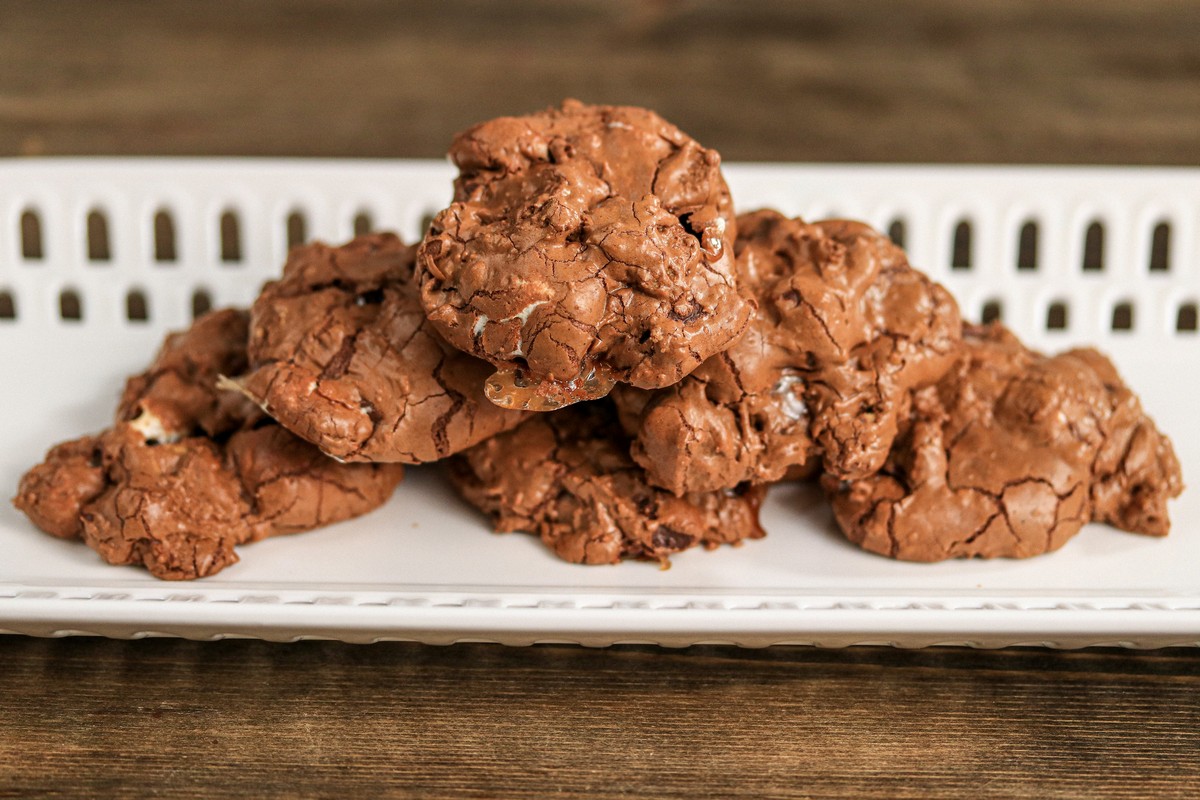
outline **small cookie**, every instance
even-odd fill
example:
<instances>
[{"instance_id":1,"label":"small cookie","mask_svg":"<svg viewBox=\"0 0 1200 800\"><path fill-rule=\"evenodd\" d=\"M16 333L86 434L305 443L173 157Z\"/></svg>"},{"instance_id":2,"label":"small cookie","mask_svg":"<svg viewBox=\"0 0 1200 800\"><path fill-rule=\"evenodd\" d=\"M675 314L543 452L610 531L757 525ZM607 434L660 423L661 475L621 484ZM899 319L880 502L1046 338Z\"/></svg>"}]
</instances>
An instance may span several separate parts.
<instances>
[{"instance_id":1,"label":"small cookie","mask_svg":"<svg viewBox=\"0 0 1200 800\"><path fill-rule=\"evenodd\" d=\"M483 393L484 379L493 372L489 365L448 345L425 318L413 279L413 249L391 234L370 234L336 248L318 242L291 250L281 279L268 284L253 305L249 348L251 371L232 382L285 427L340 461L423 463L440 459L519 424L524 415L488 403Z\"/></svg>"},{"instance_id":2,"label":"small cookie","mask_svg":"<svg viewBox=\"0 0 1200 800\"><path fill-rule=\"evenodd\" d=\"M625 427L634 434L633 458L648 471L651 481L676 493L710 491L748 481L758 483L780 480L790 469L823 460L825 471L846 479L872 473L883 464L907 405L910 389L935 382L952 363L961 325L957 307L949 292L909 265L902 250L864 224L837 219L809 224L769 211L759 211L739 216L737 247L739 283L757 296L758 312L746 334L730 349L712 357L679 384L653 393L623 388L615 394Z\"/></svg>"},{"instance_id":3,"label":"small cookie","mask_svg":"<svg viewBox=\"0 0 1200 800\"><path fill-rule=\"evenodd\" d=\"M697 545L709 548L764 536L757 517L766 488L745 486L723 491L676 496L648 485L643 471L628 457L628 446L609 403L587 403L552 414L539 415L513 430L472 448L451 461L451 477L463 497L492 517L497 532L524 531L538 535L549 548L566 561L589 564L609 564L632 558L667 562L670 555Z\"/></svg>"},{"instance_id":4,"label":"small cookie","mask_svg":"<svg viewBox=\"0 0 1200 800\"><path fill-rule=\"evenodd\" d=\"M141 564L158 578L177 580L208 576L237 561L234 546L271 536L308 530L363 514L386 501L404 474L400 465L342 465L272 422L242 396L215 389L218 374L245 369L248 314L226 310L203 316L187 331L170 335L150 369L128 381L112 429L57 446L22 478L14 504L45 532L64 538L81 538L111 564Z\"/></svg>"},{"instance_id":5,"label":"small cookie","mask_svg":"<svg viewBox=\"0 0 1200 800\"><path fill-rule=\"evenodd\" d=\"M417 269L425 312L453 346L493 363L498 370L487 386L490 400L506 407L550 410L575 401L604 397L617 381L649 389L675 384L707 358L729 347L746 327L754 306L737 291L732 248L736 228L729 191L719 170L720 158L650 111L631 107L593 106L567 100L560 109L484 122L456 136L449 153L459 169L453 204L438 214L418 251Z\"/></svg>"},{"instance_id":6,"label":"small cookie","mask_svg":"<svg viewBox=\"0 0 1200 800\"><path fill-rule=\"evenodd\" d=\"M1027 557L1058 549L1090 520L1103 521L1127 531L1159 536L1168 532L1167 500L1182 491L1180 468L1168 438L1159 433L1106 357L1092 349L1078 349L1049 358L1027 349L1006 328L996 325L968 328L959 359L938 384L914 392L911 416L880 474L852 481L823 477L839 525L850 540L868 550L904 560L933 561L959 557Z\"/></svg>"}]
</instances>

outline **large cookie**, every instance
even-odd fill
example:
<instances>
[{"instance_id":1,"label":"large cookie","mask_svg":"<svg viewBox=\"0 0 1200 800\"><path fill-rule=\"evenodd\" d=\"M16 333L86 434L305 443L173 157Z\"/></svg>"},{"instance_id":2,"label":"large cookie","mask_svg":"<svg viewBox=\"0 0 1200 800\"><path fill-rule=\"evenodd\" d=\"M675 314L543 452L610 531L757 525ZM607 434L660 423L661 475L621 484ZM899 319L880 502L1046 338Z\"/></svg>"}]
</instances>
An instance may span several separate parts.
<instances>
[{"instance_id":1,"label":"large cookie","mask_svg":"<svg viewBox=\"0 0 1200 800\"><path fill-rule=\"evenodd\" d=\"M709 548L765 535L758 523L758 509L765 494L765 487L748 487L678 497L648 484L643 471L628 457L628 446L609 403L587 403L552 414L539 415L511 431L474 447L451 461L451 477L464 497L491 517L498 532L523 531L536 535L561 558L575 563L606 564L632 558L655 560L666 563L670 555L700 544Z\"/></svg>"},{"instance_id":2,"label":"large cookie","mask_svg":"<svg viewBox=\"0 0 1200 800\"><path fill-rule=\"evenodd\" d=\"M871 474L882 465L906 410L911 389L936 381L952 363L961 325L956 303L946 290L909 265L902 250L863 223L835 220L807 224L772 211L759 211L739 216L737 247L739 281L758 298L758 311L747 333L730 349L712 357L679 384L653 393L624 388L615 393L625 426L634 435L633 458L648 471L651 481L676 493L717 490L747 481L761 483L779 480L792 469L820 458L827 472L846 479Z\"/></svg>"},{"instance_id":3,"label":"large cookie","mask_svg":"<svg viewBox=\"0 0 1200 800\"><path fill-rule=\"evenodd\" d=\"M717 153L702 146L652 112L632 107L590 106L568 100L560 109L484 122L457 136L449 152L459 170L453 204L437 215L418 252L417 267L425 312L453 346L491 362L498 369L488 384L488 398L503 406L549 410L574 401L605 396L616 381L652 389L676 383L710 356L727 348L745 330L753 305L738 293L733 261L734 215Z\"/></svg>"},{"instance_id":4,"label":"large cookie","mask_svg":"<svg viewBox=\"0 0 1200 800\"><path fill-rule=\"evenodd\" d=\"M495 406L484 398L483 384L492 371L489 365L448 345L425 318L413 279L413 249L390 233L362 236L338 248L316 243L292 249L280 280L268 284L253 305L249 350L252 370L234 382L285 427L340 461L421 463L440 459L518 424L524 415Z\"/></svg>"},{"instance_id":5,"label":"large cookie","mask_svg":"<svg viewBox=\"0 0 1200 800\"><path fill-rule=\"evenodd\" d=\"M995 326L968 328L959 359L939 384L914 392L911 417L879 474L853 481L823 477L838 522L848 538L868 550L904 560L933 561L957 557L1027 557L1058 549L1090 520L1107 522L1126 531L1165 536L1169 527L1167 501L1182 491L1180 468L1168 438L1159 433L1106 357L1091 349L1074 350L1049 358L1027 349L1007 329Z\"/></svg>"},{"instance_id":6,"label":"large cookie","mask_svg":"<svg viewBox=\"0 0 1200 800\"><path fill-rule=\"evenodd\" d=\"M58 445L22 478L14 504L45 532L64 538L80 538L112 564L141 564L158 578L189 579L213 574L238 560L234 547L269 536L304 531L363 514L384 503L403 476L401 465L341 465L274 423L240 395L215 389L218 374L245 369L248 315L235 311L218 311L199 319L187 332L169 336L150 370L128 380L113 427L98 434Z\"/></svg>"}]
</instances>

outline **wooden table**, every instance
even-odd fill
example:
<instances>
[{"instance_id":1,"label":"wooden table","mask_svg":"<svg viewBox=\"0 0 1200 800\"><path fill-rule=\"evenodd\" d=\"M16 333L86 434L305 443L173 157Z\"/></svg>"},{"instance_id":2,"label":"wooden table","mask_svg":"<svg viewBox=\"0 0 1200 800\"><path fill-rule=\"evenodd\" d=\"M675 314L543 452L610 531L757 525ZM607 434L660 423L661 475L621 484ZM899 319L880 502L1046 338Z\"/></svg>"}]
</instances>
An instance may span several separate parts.
<instances>
[{"instance_id":1,"label":"wooden table","mask_svg":"<svg viewBox=\"0 0 1200 800\"><path fill-rule=\"evenodd\" d=\"M1200 797L1200 651L1007 651L773 648L769 650L459 646L142 642L0 638L0 796L203 796L694 797ZM1196 164L1200 153L1200 5L1099 1L1062 8L1043 3L671 3L109 3L0 0L0 154L228 154L435 157L456 129L489 115L530 110L569 96L653 106L730 159Z\"/></svg>"}]
</instances>

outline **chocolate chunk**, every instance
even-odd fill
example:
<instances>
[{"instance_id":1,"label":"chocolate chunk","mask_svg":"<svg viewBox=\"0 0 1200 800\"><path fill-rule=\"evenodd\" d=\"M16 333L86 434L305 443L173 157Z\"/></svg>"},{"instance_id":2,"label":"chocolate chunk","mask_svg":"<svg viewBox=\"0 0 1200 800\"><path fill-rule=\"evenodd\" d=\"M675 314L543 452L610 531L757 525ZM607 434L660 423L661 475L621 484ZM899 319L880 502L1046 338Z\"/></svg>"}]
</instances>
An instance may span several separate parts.
<instances>
[{"instance_id":1,"label":"chocolate chunk","mask_svg":"<svg viewBox=\"0 0 1200 800\"><path fill-rule=\"evenodd\" d=\"M1058 549L1090 520L1103 521L1132 532L1165 536L1169 527L1166 501L1182 491L1180 468L1169 441L1155 427L1107 359L1092 349L1073 350L1051 358L1027 349L1002 326L968 327L959 359L938 384L913 392L911 415L880 473L850 482L831 475L822 478L838 522L848 538L868 550L904 560L933 561L957 557L1027 557Z\"/></svg>"},{"instance_id":2,"label":"chocolate chunk","mask_svg":"<svg viewBox=\"0 0 1200 800\"><path fill-rule=\"evenodd\" d=\"M739 216L736 247L739 282L757 296L758 312L746 334L727 351L714 356L679 384L653 393L625 388L615 393L625 427L635 435L632 457L647 470L651 481L678 494L779 480L793 468L808 469L821 457L828 473L849 479L873 473L882 465L907 407L910 389L935 382L952 363L960 328L957 306L946 290L909 265L901 249L863 223L834 220L808 224L767 210Z\"/></svg>"},{"instance_id":3,"label":"chocolate chunk","mask_svg":"<svg viewBox=\"0 0 1200 800\"><path fill-rule=\"evenodd\" d=\"M435 461L519 424L524 415L489 404L483 393L483 383L492 370L488 364L450 347L425 318L413 279L413 250L389 233L361 236L342 247L313 244L291 250L282 278L268 285L253 305L249 352L253 369L236 384L284 426L338 460L416 463Z\"/></svg>"},{"instance_id":4,"label":"chocolate chunk","mask_svg":"<svg viewBox=\"0 0 1200 800\"><path fill-rule=\"evenodd\" d=\"M677 496L648 485L643 471L628 457L628 443L608 402L582 404L553 414L539 415L513 430L472 448L450 462L452 479L464 497L491 517L497 531L525 531L536 535L561 558L576 563L605 564L632 558L667 562L669 555L700 544L709 548L765 535L758 523L758 509L765 494L763 486Z\"/></svg>"},{"instance_id":5,"label":"chocolate chunk","mask_svg":"<svg viewBox=\"0 0 1200 800\"><path fill-rule=\"evenodd\" d=\"M744 330L754 307L737 290L732 248L736 228L729 192L719 169L720 158L650 111L630 107L590 106L568 100L560 109L484 122L458 135L449 152L459 169L453 204L437 215L417 254L417 269L425 311L453 346L491 362L498 370L488 384L488 398L503 406L545 410L606 395L616 381L652 389L676 383L710 356L727 348Z\"/></svg>"},{"instance_id":6,"label":"chocolate chunk","mask_svg":"<svg viewBox=\"0 0 1200 800\"><path fill-rule=\"evenodd\" d=\"M128 380L112 429L57 446L22 478L14 504L44 531L65 538L81 538L111 564L142 564L155 576L166 579L188 579L212 575L238 560L234 546L270 536L311 529L362 514L384 503L403 476L400 465L342 465L276 425L240 395L216 390L218 374L245 369L248 314L226 310L203 316L187 332L170 335L149 371Z\"/></svg>"}]
</instances>

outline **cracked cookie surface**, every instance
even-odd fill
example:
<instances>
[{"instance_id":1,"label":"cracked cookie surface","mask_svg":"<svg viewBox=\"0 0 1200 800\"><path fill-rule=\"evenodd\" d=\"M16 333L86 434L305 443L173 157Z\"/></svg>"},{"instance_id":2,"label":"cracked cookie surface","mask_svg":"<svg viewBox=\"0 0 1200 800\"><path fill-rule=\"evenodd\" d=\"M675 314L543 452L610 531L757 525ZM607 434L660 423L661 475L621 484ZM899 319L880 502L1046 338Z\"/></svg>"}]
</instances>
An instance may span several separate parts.
<instances>
[{"instance_id":1,"label":"cracked cookie surface","mask_svg":"<svg viewBox=\"0 0 1200 800\"><path fill-rule=\"evenodd\" d=\"M199 318L188 331L169 335L150 369L128 380L112 428L51 448L44 461L23 475L14 504L45 532L63 538L80 538L111 564L141 564L158 578L180 580L212 575L238 560L235 546L271 536L308 530L366 513L386 501L403 476L400 465L341 465L274 423L241 395L216 390L217 375L245 369L248 314L226 309Z\"/></svg>"},{"instance_id":2,"label":"cracked cookie surface","mask_svg":"<svg viewBox=\"0 0 1200 800\"><path fill-rule=\"evenodd\" d=\"M1103 521L1127 531L1158 536L1168 532L1167 501L1182 491L1181 469L1168 439L1158 431L1106 357L1091 349L1077 349L1050 358L1027 349L1002 326L967 327L960 357L939 384L914 392L911 416L880 473L854 482L823 477L838 523L849 539L868 550L904 560L933 561L958 557L1027 557L1058 549L1089 521Z\"/></svg>"},{"instance_id":3,"label":"cracked cookie surface","mask_svg":"<svg viewBox=\"0 0 1200 800\"><path fill-rule=\"evenodd\" d=\"M617 423L612 405L605 402L581 404L552 414L537 415L518 428L472 448L449 462L451 478L463 497L489 515L498 532L523 531L536 535L558 556L573 563L611 564L626 559L657 560L665 564L671 554L699 545L709 548L765 535L758 524L758 512L766 487L748 487L678 497L647 484L644 473L628 456L628 443Z\"/></svg>"},{"instance_id":4,"label":"cracked cookie surface","mask_svg":"<svg viewBox=\"0 0 1200 800\"><path fill-rule=\"evenodd\" d=\"M728 350L712 357L679 384L653 393L623 387L615 393L625 427L634 434L633 458L647 470L653 483L675 492L710 491L748 481L759 483L779 480L792 469L822 461L826 472L848 478L870 474L882 465L907 407L910 389L936 381L951 365L962 326L956 305L948 291L909 265L902 250L865 224L837 219L809 224L765 209L738 217L737 262L740 283L757 297L758 311L745 335Z\"/></svg>"},{"instance_id":5,"label":"cracked cookie surface","mask_svg":"<svg viewBox=\"0 0 1200 800\"><path fill-rule=\"evenodd\" d=\"M487 121L456 136L449 154L459 169L453 204L438 214L418 251L417 268L425 311L441 333L453 346L493 363L497 373L488 381L488 396L499 405L543 410L606 395L616 381L652 389L676 383L710 356L725 349L745 330L753 305L738 292L733 262L734 216L719 157L650 111L631 107L589 106L568 100L560 109Z\"/></svg>"},{"instance_id":6,"label":"cracked cookie surface","mask_svg":"<svg viewBox=\"0 0 1200 800\"><path fill-rule=\"evenodd\" d=\"M488 364L448 345L424 316L413 277L413 249L391 234L370 234L338 247L316 243L292 249L280 280L268 284L252 306L249 348L251 371L236 380L241 389L285 427L340 461L423 463L441 459L520 423L523 413L499 408L485 399L482 385L492 370Z\"/></svg>"}]
</instances>

